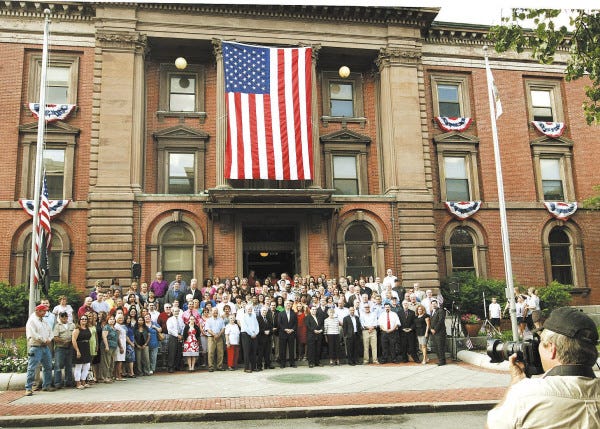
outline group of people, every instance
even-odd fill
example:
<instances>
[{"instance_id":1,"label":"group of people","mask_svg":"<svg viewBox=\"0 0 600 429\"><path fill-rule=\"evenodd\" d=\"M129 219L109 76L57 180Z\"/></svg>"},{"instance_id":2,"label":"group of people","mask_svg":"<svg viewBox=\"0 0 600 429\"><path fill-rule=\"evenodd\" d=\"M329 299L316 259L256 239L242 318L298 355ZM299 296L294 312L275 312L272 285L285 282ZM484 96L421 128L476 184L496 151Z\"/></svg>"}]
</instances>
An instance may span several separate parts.
<instances>
[{"instance_id":1,"label":"group of people","mask_svg":"<svg viewBox=\"0 0 600 429\"><path fill-rule=\"evenodd\" d=\"M53 308L48 300L42 300L26 324L30 353L26 393L32 394L35 378L39 379L36 387L48 390L66 387L87 388L94 382L110 383L153 374L160 359L169 372L207 368L209 372L237 369L239 364L248 372L287 366L296 367L298 360L306 360L310 368L328 361L330 365L339 365L342 360L351 365L367 363L408 362L408 358L426 365L428 347L433 346L437 352L439 365L445 365L446 316L441 295L434 296L431 290L422 291L417 283L405 290L389 269L384 279L343 277L328 279L324 276L290 277L285 273L259 281L252 271L246 278L206 279L200 286L195 278L188 284L179 274L169 283L159 272L150 284L133 282L127 290L112 286L106 288L100 280L76 312L63 296ZM42 366L43 380L37 375Z\"/></svg>"}]
</instances>

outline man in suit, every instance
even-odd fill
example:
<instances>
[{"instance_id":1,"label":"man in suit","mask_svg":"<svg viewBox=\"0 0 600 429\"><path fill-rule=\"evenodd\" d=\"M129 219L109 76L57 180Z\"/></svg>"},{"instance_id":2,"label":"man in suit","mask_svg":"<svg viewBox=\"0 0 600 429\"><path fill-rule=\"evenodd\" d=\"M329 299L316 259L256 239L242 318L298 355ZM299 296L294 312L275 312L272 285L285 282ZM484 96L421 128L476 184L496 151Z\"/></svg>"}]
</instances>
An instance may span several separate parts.
<instances>
[{"instance_id":1,"label":"man in suit","mask_svg":"<svg viewBox=\"0 0 600 429\"><path fill-rule=\"evenodd\" d=\"M173 288L172 290L170 289L165 296L165 302L171 304L175 301L179 301L177 302L182 303L185 301L185 297L184 292L180 290L180 285L177 281L173 283Z\"/></svg>"},{"instance_id":2,"label":"man in suit","mask_svg":"<svg viewBox=\"0 0 600 429\"><path fill-rule=\"evenodd\" d=\"M275 368L271 364L271 341L273 333L273 324L272 317L268 317L269 309L265 306L263 306L257 319L259 326L258 344L257 363L257 368L258 370L262 369L264 360L264 369L271 369Z\"/></svg>"},{"instance_id":3,"label":"man in suit","mask_svg":"<svg viewBox=\"0 0 600 429\"><path fill-rule=\"evenodd\" d=\"M408 362L408 356L410 355L414 362L420 362L418 356L416 344L417 342L415 320L416 315L413 311L409 309L409 302L405 300L402 303L402 309L398 313L401 325L400 332L400 357L404 362Z\"/></svg>"},{"instance_id":4,"label":"man in suit","mask_svg":"<svg viewBox=\"0 0 600 429\"><path fill-rule=\"evenodd\" d=\"M342 328L343 334L346 344L346 354L349 365L353 366L357 363L361 341L362 329L359 317L355 313L355 307L349 307L349 315L343 318Z\"/></svg>"},{"instance_id":5,"label":"man in suit","mask_svg":"<svg viewBox=\"0 0 600 429\"><path fill-rule=\"evenodd\" d=\"M297 329L297 318L295 312L291 309L292 305L292 301L285 301L285 310L278 314L279 347L279 352L280 368L285 368L286 352L287 350L290 366L295 368L296 364L294 359L295 355L295 349L294 351Z\"/></svg>"},{"instance_id":6,"label":"man in suit","mask_svg":"<svg viewBox=\"0 0 600 429\"><path fill-rule=\"evenodd\" d=\"M317 307L311 307L309 315L305 319L305 324L307 328L307 352L309 365L309 369L315 366L320 366L321 351L324 327L323 324L323 320L317 314Z\"/></svg>"},{"instance_id":7,"label":"man in suit","mask_svg":"<svg viewBox=\"0 0 600 429\"><path fill-rule=\"evenodd\" d=\"M446 328L445 323L446 313L444 309L439 307L437 299L431 299L432 312L430 324L430 331L436 353L438 357L438 366L446 365L445 350L446 352Z\"/></svg>"}]
</instances>

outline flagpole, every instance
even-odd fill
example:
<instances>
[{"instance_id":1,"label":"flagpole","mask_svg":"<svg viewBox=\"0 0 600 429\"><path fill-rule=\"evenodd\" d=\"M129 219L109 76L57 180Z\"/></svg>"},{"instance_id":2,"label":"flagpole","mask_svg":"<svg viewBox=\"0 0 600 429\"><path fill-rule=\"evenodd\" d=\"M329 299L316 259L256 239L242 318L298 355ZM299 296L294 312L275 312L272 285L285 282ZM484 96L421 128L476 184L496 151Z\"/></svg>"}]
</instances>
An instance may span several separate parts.
<instances>
[{"instance_id":1,"label":"flagpole","mask_svg":"<svg viewBox=\"0 0 600 429\"><path fill-rule=\"evenodd\" d=\"M487 56L487 46L483 47L486 71L491 124L495 162L499 207L501 226L501 235L504 260L506 283L506 296L508 300L510 308L510 315L513 338L514 341L519 341L519 336L517 326L516 312L510 246L507 222L502 171L496 122L497 116L493 79Z\"/></svg>"},{"instance_id":2,"label":"flagpole","mask_svg":"<svg viewBox=\"0 0 600 429\"><path fill-rule=\"evenodd\" d=\"M48 46L50 17L51 11L48 9L44 9L44 22L43 45L41 68L41 74L39 94L38 126L37 133L37 139L34 186L34 208L32 225L31 244L30 275L29 283L30 287L29 292L29 314L33 313L37 297L37 285L35 284L36 258L36 249L39 231L39 212L41 188L41 175L43 159L45 124L46 90L47 69L48 57Z\"/></svg>"}]
</instances>

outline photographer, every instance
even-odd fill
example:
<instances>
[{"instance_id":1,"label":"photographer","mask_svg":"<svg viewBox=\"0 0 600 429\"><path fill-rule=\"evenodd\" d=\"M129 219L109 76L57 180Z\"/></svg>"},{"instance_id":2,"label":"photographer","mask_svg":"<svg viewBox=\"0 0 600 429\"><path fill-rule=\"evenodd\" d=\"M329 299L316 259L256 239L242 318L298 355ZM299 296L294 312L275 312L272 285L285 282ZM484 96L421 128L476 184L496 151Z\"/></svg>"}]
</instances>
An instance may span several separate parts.
<instances>
[{"instance_id":1,"label":"photographer","mask_svg":"<svg viewBox=\"0 0 600 429\"><path fill-rule=\"evenodd\" d=\"M509 357L511 377L510 386L502 401L488 413L487 427L491 429L504 428L600 428L600 381L596 379L592 368L596 361L598 354L596 347L598 336L596 325L588 316L574 308L565 307L554 310L545 323L540 334L539 354L545 373L541 378L526 379L523 364L516 361L518 355L514 354Z\"/></svg>"}]
</instances>

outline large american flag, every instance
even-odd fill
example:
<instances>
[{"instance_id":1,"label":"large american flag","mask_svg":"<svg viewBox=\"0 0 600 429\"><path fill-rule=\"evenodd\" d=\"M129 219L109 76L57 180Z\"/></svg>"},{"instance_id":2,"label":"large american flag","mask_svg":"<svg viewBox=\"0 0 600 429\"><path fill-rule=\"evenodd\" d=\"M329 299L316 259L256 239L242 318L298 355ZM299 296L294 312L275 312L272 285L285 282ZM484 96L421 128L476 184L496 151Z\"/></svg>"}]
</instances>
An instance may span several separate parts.
<instances>
[{"instance_id":1,"label":"large american flag","mask_svg":"<svg viewBox=\"0 0 600 429\"><path fill-rule=\"evenodd\" d=\"M49 196L47 187L46 177L44 173L43 179L43 183L40 202L35 248L34 263L35 263L34 286L42 280L42 288L47 291L49 280L49 275L48 260L51 243L51 230L49 208Z\"/></svg>"},{"instance_id":2,"label":"large american flag","mask_svg":"<svg viewBox=\"0 0 600 429\"><path fill-rule=\"evenodd\" d=\"M298 48L272 48L227 42L223 42L222 47L224 66L227 115L227 138L225 176L230 179L310 180L313 172L312 151L311 95L312 91L312 49L308 47Z\"/></svg>"}]
</instances>

